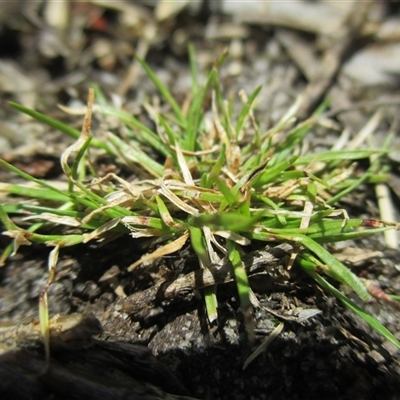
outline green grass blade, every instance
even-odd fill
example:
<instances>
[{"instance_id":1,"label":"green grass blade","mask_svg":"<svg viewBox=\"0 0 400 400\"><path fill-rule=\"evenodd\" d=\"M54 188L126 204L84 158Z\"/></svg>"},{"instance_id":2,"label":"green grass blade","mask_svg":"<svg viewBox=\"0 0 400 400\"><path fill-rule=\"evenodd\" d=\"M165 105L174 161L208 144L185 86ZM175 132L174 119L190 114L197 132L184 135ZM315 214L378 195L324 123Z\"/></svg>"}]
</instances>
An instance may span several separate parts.
<instances>
[{"instance_id":1,"label":"green grass blade","mask_svg":"<svg viewBox=\"0 0 400 400\"><path fill-rule=\"evenodd\" d=\"M198 94L199 90L198 77L198 71L196 59L196 53L194 45L190 43L188 47L189 63L191 75L192 87L192 97L195 98Z\"/></svg>"},{"instance_id":2,"label":"green grass blade","mask_svg":"<svg viewBox=\"0 0 400 400\"><path fill-rule=\"evenodd\" d=\"M236 245L233 241L229 240L227 242L227 247L229 259L232 264L233 268L242 311L244 319L245 327L250 341L253 341L255 337L254 328L253 308L250 299L250 288L248 279L246 271L244 266L239 252Z\"/></svg>"},{"instance_id":3,"label":"green grass blade","mask_svg":"<svg viewBox=\"0 0 400 400\"><path fill-rule=\"evenodd\" d=\"M371 174L367 172L366 172L358 179L352 184L347 187L346 188L335 195L330 199L327 201L327 205L335 205L342 198L347 195L353 191L359 186L370 178Z\"/></svg>"},{"instance_id":4,"label":"green grass blade","mask_svg":"<svg viewBox=\"0 0 400 400\"><path fill-rule=\"evenodd\" d=\"M107 106L108 104L107 100L103 92L97 83L91 83L90 86L94 88L95 94L96 103L101 106Z\"/></svg>"},{"instance_id":5,"label":"green grass blade","mask_svg":"<svg viewBox=\"0 0 400 400\"><path fill-rule=\"evenodd\" d=\"M15 184L0 184L0 192L6 192L9 194L31 198L62 203L70 201L71 197L67 192L63 193L62 191L60 192L51 191L48 189L36 188L32 188L27 186Z\"/></svg>"},{"instance_id":6,"label":"green grass blade","mask_svg":"<svg viewBox=\"0 0 400 400\"><path fill-rule=\"evenodd\" d=\"M208 174L206 175L207 177L204 186L207 188L211 188L214 182L220 175L221 171L226 159L226 148L225 144L224 144L221 149L220 155Z\"/></svg>"},{"instance_id":7,"label":"green grass blade","mask_svg":"<svg viewBox=\"0 0 400 400\"><path fill-rule=\"evenodd\" d=\"M194 151L196 147L196 143L203 115L202 107L209 90L212 83L218 79L217 71L213 69L210 73L207 79L206 83L204 87L197 95L193 98L188 112L186 128L186 134L185 138L181 141L182 149L189 151Z\"/></svg>"},{"instance_id":8,"label":"green grass blade","mask_svg":"<svg viewBox=\"0 0 400 400\"><path fill-rule=\"evenodd\" d=\"M292 132L290 132L286 139L276 147L276 148L270 162L273 165L282 162L292 156L295 148L304 138L311 128L313 123L309 121L305 121L305 122L296 127ZM268 145L268 142L265 143Z\"/></svg>"},{"instance_id":9,"label":"green grass blade","mask_svg":"<svg viewBox=\"0 0 400 400\"><path fill-rule=\"evenodd\" d=\"M251 230L255 225L262 217L262 213L251 216L243 215L238 213L228 212L230 213L212 214L208 214L202 215L198 217L191 217L190 222L193 226L201 227L202 226L208 226L213 229L218 230L229 230L235 232L235 233L244 232L247 230Z\"/></svg>"},{"instance_id":10,"label":"green grass blade","mask_svg":"<svg viewBox=\"0 0 400 400\"><path fill-rule=\"evenodd\" d=\"M40 122L42 122L51 127L58 130L71 137L77 139L80 137L81 133L80 131L69 126L59 121L45 115L39 112L25 107L17 103L9 102L10 106L30 116ZM94 138L91 144L94 147L99 148L104 150L111 155L116 155L104 141Z\"/></svg>"},{"instance_id":11,"label":"green grass blade","mask_svg":"<svg viewBox=\"0 0 400 400\"><path fill-rule=\"evenodd\" d=\"M355 274L354 274L345 266L323 247L312 239L304 235L296 235L296 239L298 240L321 260L325 266L324 271L339 281L346 284L352 288L363 301L369 301L371 297L365 286ZM278 235L283 239L286 235ZM287 235L285 239L290 239Z\"/></svg>"},{"instance_id":12,"label":"green grass blade","mask_svg":"<svg viewBox=\"0 0 400 400\"><path fill-rule=\"evenodd\" d=\"M341 161L356 160L365 159L369 157L374 154L381 154L386 151L382 150L373 150L367 149L365 150L361 149L358 150L351 150L347 151L343 150L337 151L326 151L321 153L304 156L298 158L294 164L299 165L308 164L312 162L322 162Z\"/></svg>"},{"instance_id":13,"label":"green grass blade","mask_svg":"<svg viewBox=\"0 0 400 400\"><path fill-rule=\"evenodd\" d=\"M262 172L252 180L251 185L253 188L257 188L275 180L282 172L293 166L298 158L298 156L293 156L287 160L283 161L274 166L270 167L267 165L264 171Z\"/></svg>"},{"instance_id":14,"label":"green grass blade","mask_svg":"<svg viewBox=\"0 0 400 400\"><path fill-rule=\"evenodd\" d=\"M237 137L242 129L244 123L254 101L258 95L262 88L262 86L261 85L256 88L247 101L243 107L238 118L235 129L236 133L236 139L237 141Z\"/></svg>"},{"instance_id":15,"label":"green grass blade","mask_svg":"<svg viewBox=\"0 0 400 400\"><path fill-rule=\"evenodd\" d=\"M217 178L213 181L218 187L218 188L223 195L226 202L232 206L238 203L239 199L239 196L230 188L221 180ZM222 209L225 208L223 204L221 204ZM221 208L220 211L222 211Z\"/></svg>"},{"instance_id":16,"label":"green grass blade","mask_svg":"<svg viewBox=\"0 0 400 400\"><path fill-rule=\"evenodd\" d=\"M160 153L165 156L171 155L171 150L165 144L158 135L146 126L139 121L132 115L125 111L117 109L107 106L102 106L101 111L103 114L117 117L121 122L135 130L140 130L139 135L130 135L135 141L139 140L143 143L148 144Z\"/></svg>"},{"instance_id":17,"label":"green grass blade","mask_svg":"<svg viewBox=\"0 0 400 400\"><path fill-rule=\"evenodd\" d=\"M21 229L9 218L2 205L0 203L0 220L4 226L8 231L16 231Z\"/></svg>"},{"instance_id":18,"label":"green grass blade","mask_svg":"<svg viewBox=\"0 0 400 400\"><path fill-rule=\"evenodd\" d=\"M209 256L208 255L203 236L202 230L199 228L195 226L191 225L189 225L189 229L191 242L193 248L202 264L206 266L210 264Z\"/></svg>"},{"instance_id":19,"label":"green grass blade","mask_svg":"<svg viewBox=\"0 0 400 400\"><path fill-rule=\"evenodd\" d=\"M155 161L150 157L139 149L127 144L115 135L109 133L110 142L113 144L120 154L127 158L128 160L141 166L153 176L157 178L161 177L164 171L164 167Z\"/></svg>"},{"instance_id":20,"label":"green grass blade","mask_svg":"<svg viewBox=\"0 0 400 400\"><path fill-rule=\"evenodd\" d=\"M143 68L148 76L153 82L157 89L163 97L171 107L175 114L175 115L181 125L186 126L186 119L179 105L176 101L168 89L161 81L145 61L138 57L136 58Z\"/></svg>"},{"instance_id":21,"label":"green grass blade","mask_svg":"<svg viewBox=\"0 0 400 400\"><path fill-rule=\"evenodd\" d=\"M201 229L193 225L189 225L190 237L193 249L199 258L200 264L203 268L207 268L210 264L210 261L202 231ZM204 289L205 299L206 308L208 317L211 323L217 319L218 314L217 309L217 303L215 291L215 287L211 286Z\"/></svg>"},{"instance_id":22,"label":"green grass blade","mask_svg":"<svg viewBox=\"0 0 400 400\"><path fill-rule=\"evenodd\" d=\"M208 318L211 323L217 320L218 316L218 306L216 294L216 287L210 286L203 289L205 302L206 309Z\"/></svg>"},{"instance_id":23,"label":"green grass blade","mask_svg":"<svg viewBox=\"0 0 400 400\"><path fill-rule=\"evenodd\" d=\"M365 321L375 330L380 333L383 337L389 341L400 350L400 343L392 333L385 327L372 315L367 313L348 298L317 273L315 271L308 269L304 269L318 284L337 298L348 308Z\"/></svg>"},{"instance_id":24,"label":"green grass blade","mask_svg":"<svg viewBox=\"0 0 400 400\"><path fill-rule=\"evenodd\" d=\"M80 168L84 167L84 163L80 164L93 138L93 137L90 133L88 137L85 141L82 146L79 150L74 160L70 170L71 175L72 179L76 181L79 177L78 176ZM69 184L69 191L72 192L73 190L73 183L70 179Z\"/></svg>"},{"instance_id":25,"label":"green grass blade","mask_svg":"<svg viewBox=\"0 0 400 400\"><path fill-rule=\"evenodd\" d=\"M58 198L63 198L64 200L66 195L63 191L56 188L42 180L35 178L28 174L15 167L4 160L0 158L0 164L2 165L9 170L15 173L26 180L32 182L49 190L53 193L59 196ZM11 188L16 189L17 185L15 185ZM67 196L68 200L70 200L69 196L68 198Z\"/></svg>"}]
</instances>

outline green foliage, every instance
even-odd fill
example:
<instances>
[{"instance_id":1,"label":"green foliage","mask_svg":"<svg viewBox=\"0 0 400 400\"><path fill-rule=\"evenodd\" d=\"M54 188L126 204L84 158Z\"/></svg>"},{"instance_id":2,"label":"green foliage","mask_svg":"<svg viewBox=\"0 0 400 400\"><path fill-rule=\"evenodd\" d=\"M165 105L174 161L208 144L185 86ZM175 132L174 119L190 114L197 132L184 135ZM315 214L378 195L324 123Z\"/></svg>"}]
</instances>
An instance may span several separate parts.
<instances>
[{"instance_id":1,"label":"green foliage","mask_svg":"<svg viewBox=\"0 0 400 400\"><path fill-rule=\"evenodd\" d=\"M297 125L293 123L297 108L295 104L275 127L264 133L252 116L260 86L245 100L237 117L224 100L218 77L218 68L225 55L215 63L203 86L199 84L194 50L190 47L191 72L193 81L190 105L185 113L170 91L143 60L139 61L161 96L162 101L170 106L171 113L153 116L155 131L127 112L109 106L102 92L97 88L100 113L117 118L124 126L124 136L110 133L102 139L83 134L38 112L14 103L11 106L76 139L77 143L65 151L61 163L70 184L63 190L30 176L1 159L2 165L35 185L30 187L15 184L5 185L8 193L37 199L47 203L33 206L30 202L0 206L0 219L15 241L14 248L29 242L43 242L60 248L129 232L133 237L158 236L166 241L189 232L192 246L203 269L220 262L225 257L231 261L248 334L253 335L252 309L249 282L241 260L242 246L252 241L275 242L289 241L298 245L297 264L321 286L336 297L399 348L398 340L372 316L366 313L319 274L324 273L330 278L348 286L364 301L370 300L370 294L362 281L323 247L323 243L359 238L393 228L382 223L371 228L362 219L348 219L344 211L335 209L338 200L364 182L379 180L379 166L385 150L349 150L302 154L298 146L313 128L327 104L322 104L313 117ZM103 179L92 176L92 182L87 181L91 171L88 151L90 147L101 149L132 170L138 176L133 183L113 174ZM205 301L210 321L217 318L216 287L205 288ZM31 219L40 220L27 230L17 227L6 214L28 214ZM370 168L360 177L349 174L355 162L372 156L376 157ZM81 230L81 234L67 235L59 225L72 226ZM51 226L56 233L48 235L38 233L46 225ZM149 155L149 147L157 156ZM3 257L10 253L9 248Z\"/></svg>"}]
</instances>

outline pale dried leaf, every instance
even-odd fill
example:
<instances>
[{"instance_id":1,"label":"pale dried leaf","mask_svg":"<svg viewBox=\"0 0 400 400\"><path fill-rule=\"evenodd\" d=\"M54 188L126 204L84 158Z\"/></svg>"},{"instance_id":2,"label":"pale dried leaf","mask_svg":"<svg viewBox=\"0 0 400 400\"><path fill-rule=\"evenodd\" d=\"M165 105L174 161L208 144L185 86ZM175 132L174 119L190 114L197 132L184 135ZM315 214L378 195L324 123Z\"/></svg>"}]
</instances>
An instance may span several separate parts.
<instances>
[{"instance_id":1,"label":"pale dried leaf","mask_svg":"<svg viewBox=\"0 0 400 400\"><path fill-rule=\"evenodd\" d=\"M179 166L183 176L184 181L187 185L191 185L194 186L194 182L188 166L180 148L178 144L176 142L175 144L175 149L177 156Z\"/></svg>"},{"instance_id":2,"label":"pale dried leaf","mask_svg":"<svg viewBox=\"0 0 400 400\"><path fill-rule=\"evenodd\" d=\"M121 218L117 218L108 222L100 227L89 233L85 234L83 234L83 243L86 243L90 241L90 240L97 239L105 233L111 230L117 226L121 221Z\"/></svg>"},{"instance_id":3,"label":"pale dried leaf","mask_svg":"<svg viewBox=\"0 0 400 400\"><path fill-rule=\"evenodd\" d=\"M214 249L211 243L215 243L216 241L212 232L210 228L206 226L203 227L203 232L206 243L206 245L210 262L215 265L221 265L221 258L219 257L217 253Z\"/></svg>"},{"instance_id":4,"label":"pale dried leaf","mask_svg":"<svg viewBox=\"0 0 400 400\"><path fill-rule=\"evenodd\" d=\"M352 141L347 144L346 149L351 150L359 149L362 145L367 139L369 137L375 132L379 125L382 119L384 114L382 109L378 109L363 128L359 132L353 139Z\"/></svg>"},{"instance_id":5,"label":"pale dried leaf","mask_svg":"<svg viewBox=\"0 0 400 400\"><path fill-rule=\"evenodd\" d=\"M30 246L32 243L27 239L26 238L24 234L24 231L20 230L11 230L3 232L2 233L3 235L8 236L14 238L12 255L15 255L21 245L25 245Z\"/></svg>"},{"instance_id":6,"label":"pale dried leaf","mask_svg":"<svg viewBox=\"0 0 400 400\"><path fill-rule=\"evenodd\" d=\"M299 312L297 318L297 322L300 323L305 321L321 313L322 311L318 309L314 309L310 308L312 309L304 309Z\"/></svg>"},{"instance_id":7,"label":"pale dried leaf","mask_svg":"<svg viewBox=\"0 0 400 400\"><path fill-rule=\"evenodd\" d=\"M87 111L87 107L85 105L81 105L78 107L69 107L61 104L57 104L57 107L60 109L64 112L70 115L77 115L82 116L80 115L85 115Z\"/></svg>"},{"instance_id":8,"label":"pale dried leaf","mask_svg":"<svg viewBox=\"0 0 400 400\"><path fill-rule=\"evenodd\" d=\"M172 242L165 245L155 250L154 252L143 255L139 260L132 264L128 267L128 271L130 272L142 263L149 262L180 250L186 242L189 236L189 232L185 232L182 236Z\"/></svg>"},{"instance_id":9,"label":"pale dried leaf","mask_svg":"<svg viewBox=\"0 0 400 400\"><path fill-rule=\"evenodd\" d=\"M385 221L396 221L396 214L395 207L393 203L391 194L388 186L384 183L378 183L375 187L375 191L377 200L380 213L380 218ZM392 229L383 232L385 240L386 246L392 249L399 249L399 236L397 230L392 230Z\"/></svg>"},{"instance_id":10,"label":"pale dried leaf","mask_svg":"<svg viewBox=\"0 0 400 400\"><path fill-rule=\"evenodd\" d=\"M276 338L282 332L284 325L282 321L271 333L261 344L246 360L244 364L242 369L245 370L252 361L259 355L267 349L267 348Z\"/></svg>"},{"instance_id":11,"label":"pale dried leaf","mask_svg":"<svg viewBox=\"0 0 400 400\"><path fill-rule=\"evenodd\" d=\"M71 217L58 215L50 213L41 213L41 214L29 216L22 219L25 220L30 220L34 219L39 220L43 220L57 224L65 225L69 226L73 226L77 227L81 225L81 223L78 219Z\"/></svg>"},{"instance_id":12,"label":"pale dried leaf","mask_svg":"<svg viewBox=\"0 0 400 400\"><path fill-rule=\"evenodd\" d=\"M119 197L121 198L115 200L104 206L100 207L96 209L90 213L82 220L82 224L86 224L87 223L95 216L102 213L106 210L113 208L113 207L125 204L128 201L132 201L126 197Z\"/></svg>"},{"instance_id":13,"label":"pale dried leaf","mask_svg":"<svg viewBox=\"0 0 400 400\"><path fill-rule=\"evenodd\" d=\"M176 195L175 195L163 182L158 190L159 193L163 195L176 206L180 209L191 215L197 216L199 215L199 211L193 207L189 205L183 201Z\"/></svg>"},{"instance_id":14,"label":"pale dried leaf","mask_svg":"<svg viewBox=\"0 0 400 400\"><path fill-rule=\"evenodd\" d=\"M251 242L251 240L243 236L231 231L215 231L214 234L215 235L222 237L226 239L231 240L240 245L245 246L249 245Z\"/></svg>"}]
</instances>

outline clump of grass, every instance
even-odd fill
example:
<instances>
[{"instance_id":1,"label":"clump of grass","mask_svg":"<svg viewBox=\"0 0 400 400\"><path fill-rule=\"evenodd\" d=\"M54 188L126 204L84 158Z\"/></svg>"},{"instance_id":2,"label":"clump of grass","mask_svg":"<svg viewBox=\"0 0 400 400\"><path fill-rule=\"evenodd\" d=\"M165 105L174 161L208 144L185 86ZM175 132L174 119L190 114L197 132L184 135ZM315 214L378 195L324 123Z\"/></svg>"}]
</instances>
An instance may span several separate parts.
<instances>
[{"instance_id":1,"label":"clump of grass","mask_svg":"<svg viewBox=\"0 0 400 400\"><path fill-rule=\"evenodd\" d=\"M302 154L300 145L310 130L316 126L326 105L322 105L309 119L297 124L295 119L298 103L293 106L273 128L264 131L253 113L261 86L247 97L242 93L242 110L234 116L232 104L223 98L217 71L224 56L215 63L203 87L199 85L193 48L190 52L192 77L191 102L185 113L173 96L144 61L139 60L156 87L163 101L169 104L171 110L161 115L149 103L145 106L155 126L151 129L127 112L110 106L97 87L95 112L116 118L124 125L124 138L110 132L102 139L94 137L89 131L93 101L93 90L90 96L87 115L81 132L35 111L14 103L10 105L78 140L62 155L61 164L68 181L67 187L62 189L32 177L3 160L0 164L31 182L35 183L35 187L12 184L2 185L8 193L47 202L47 206L27 203L5 204L0 207L0 219L13 239L14 253L20 245L38 242L54 247L49 256L49 281L41 296L40 313L44 338L48 341L47 290L54 278L58 254L61 248L95 240L111 239L129 233L134 237L159 237L166 243L153 254L149 254L131 266L130 271L143 261L169 254L180 249L189 237L202 269L221 264L229 258L233 269L248 336L253 337L251 290L242 260L243 247L254 241L293 243L297 249L290 262L301 268L328 292L336 297L399 349L400 343L378 320L358 306L345 294L330 283L331 279L349 286L365 303L371 299L371 291L357 276L326 250L323 244L362 237L395 228L397 224L390 224L375 220L350 219L345 211L336 208L339 200L361 184L379 180L381 160L386 150L331 150L310 154ZM132 182L114 174L98 178L90 163L90 148L100 149L131 169L137 176ZM205 303L210 322L217 319L216 287L204 288ZM7 215L29 215L29 221L38 220L26 230L17 226ZM369 168L360 177L353 173L356 161L374 156ZM62 227L72 226L81 233L67 234ZM52 226L53 235L41 233L46 226ZM13 249L7 249L3 256L3 262Z\"/></svg>"}]
</instances>

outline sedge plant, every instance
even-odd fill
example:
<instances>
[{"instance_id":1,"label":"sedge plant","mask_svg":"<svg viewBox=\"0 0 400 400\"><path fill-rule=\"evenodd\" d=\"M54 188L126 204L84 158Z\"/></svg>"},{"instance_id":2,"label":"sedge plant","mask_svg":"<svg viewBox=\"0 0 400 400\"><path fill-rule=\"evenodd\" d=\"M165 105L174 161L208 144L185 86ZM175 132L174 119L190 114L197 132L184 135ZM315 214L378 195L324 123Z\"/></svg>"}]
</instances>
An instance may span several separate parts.
<instances>
[{"instance_id":1,"label":"sedge plant","mask_svg":"<svg viewBox=\"0 0 400 400\"><path fill-rule=\"evenodd\" d=\"M242 93L242 109L235 113L231 102L224 99L218 73L224 55L217 59L203 86L199 84L193 48L189 50L192 80L189 106L184 110L170 91L143 60L138 60L157 89L162 101L169 106L169 111L161 113L149 103L144 106L153 124L145 124L126 111L110 106L98 87L90 91L87 114L81 132L59 121L12 102L12 107L74 138L76 142L62 153L61 164L68 183L63 189L42 180L36 179L0 158L0 164L31 184L1 184L1 190L13 195L36 199L35 204L24 202L3 204L0 208L0 219L14 242L2 255L2 262L21 245L37 242L53 247L48 260L49 278L40 298L40 320L49 358L49 326L47 291L54 278L58 255L62 248L92 241L116 238L129 233L133 238L156 237L164 244L153 253L147 254L129 267L130 272L142 263L178 251L188 240L197 256L200 267L206 269L229 260L232 266L245 325L249 338L254 336L252 293L243 263L244 247L255 241L269 243L291 242L296 249L290 263L306 272L326 291L335 297L398 348L400 343L377 319L355 303L335 285L335 281L351 288L362 301L367 302L372 298L369 287L326 249L323 244L358 238L397 228L397 224L368 219L353 219L337 206L339 200L363 183L377 181L381 175L381 161L386 149L334 150L303 154L300 145L317 123L327 104L322 104L310 118L297 124L295 118L299 103L295 103L272 129L264 129L256 117L256 105L261 86L248 96ZM94 147L131 169L136 179L128 180L115 174L98 177L89 160ZM101 137L90 132L91 112L116 118L123 128L123 135L109 132ZM217 287L210 286L203 289L207 314L210 321L218 319ZM357 161L374 157L369 167L361 176L354 173ZM22 214L31 225L26 229L17 226L11 218ZM388 303L398 307L396 300L387 295ZM75 234L68 234L66 228L73 226Z\"/></svg>"}]
</instances>

